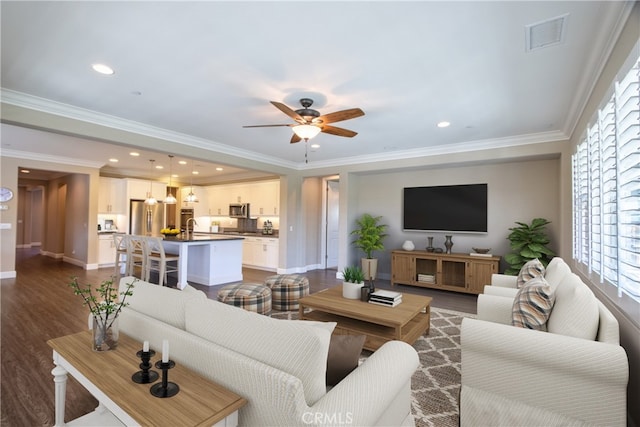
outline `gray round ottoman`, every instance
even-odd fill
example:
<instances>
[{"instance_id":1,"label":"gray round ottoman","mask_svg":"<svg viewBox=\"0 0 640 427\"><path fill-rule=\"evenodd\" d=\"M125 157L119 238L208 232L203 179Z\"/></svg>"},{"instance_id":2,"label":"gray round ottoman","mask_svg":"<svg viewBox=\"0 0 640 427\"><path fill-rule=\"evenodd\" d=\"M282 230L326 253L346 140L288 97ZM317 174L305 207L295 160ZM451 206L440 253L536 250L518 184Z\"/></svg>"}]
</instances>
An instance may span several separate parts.
<instances>
[{"instance_id":1,"label":"gray round ottoman","mask_svg":"<svg viewBox=\"0 0 640 427\"><path fill-rule=\"evenodd\" d=\"M271 315L272 303L272 296L271 291L268 287L261 284L246 284L234 284L223 286L218 292L217 297L218 301L250 311L269 316Z\"/></svg>"},{"instance_id":2,"label":"gray round ottoman","mask_svg":"<svg viewBox=\"0 0 640 427\"><path fill-rule=\"evenodd\" d=\"M267 277L264 284L271 289L272 304L273 310L285 311L298 310L299 306L298 300L304 296L309 295L309 281L305 276L296 274L281 274Z\"/></svg>"}]
</instances>

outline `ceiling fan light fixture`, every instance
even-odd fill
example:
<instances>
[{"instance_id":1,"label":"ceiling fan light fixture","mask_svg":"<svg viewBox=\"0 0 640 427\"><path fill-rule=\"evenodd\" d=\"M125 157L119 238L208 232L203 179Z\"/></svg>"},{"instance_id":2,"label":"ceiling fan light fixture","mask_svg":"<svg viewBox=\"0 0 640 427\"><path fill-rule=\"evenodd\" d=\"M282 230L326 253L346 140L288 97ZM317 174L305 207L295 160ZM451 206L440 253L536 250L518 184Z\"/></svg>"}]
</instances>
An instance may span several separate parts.
<instances>
[{"instance_id":1,"label":"ceiling fan light fixture","mask_svg":"<svg viewBox=\"0 0 640 427\"><path fill-rule=\"evenodd\" d=\"M302 125L297 125L292 127L293 132L302 139L307 140L311 139L318 135L321 131L321 128L313 125L304 124Z\"/></svg>"}]
</instances>

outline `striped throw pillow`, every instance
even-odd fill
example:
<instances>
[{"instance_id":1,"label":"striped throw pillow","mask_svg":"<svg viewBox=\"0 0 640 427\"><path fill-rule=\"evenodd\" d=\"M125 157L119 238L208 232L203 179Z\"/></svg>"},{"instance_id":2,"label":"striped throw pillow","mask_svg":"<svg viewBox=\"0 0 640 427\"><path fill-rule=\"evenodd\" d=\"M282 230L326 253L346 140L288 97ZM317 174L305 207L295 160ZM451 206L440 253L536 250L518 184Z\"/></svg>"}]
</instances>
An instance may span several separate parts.
<instances>
[{"instance_id":1,"label":"striped throw pillow","mask_svg":"<svg viewBox=\"0 0 640 427\"><path fill-rule=\"evenodd\" d=\"M543 264L536 258L525 263L521 269L517 277L517 288L521 288L527 281L532 279L538 277L544 276L545 268Z\"/></svg>"},{"instance_id":2,"label":"striped throw pillow","mask_svg":"<svg viewBox=\"0 0 640 427\"><path fill-rule=\"evenodd\" d=\"M550 286L543 277L537 277L527 281L526 285L519 289L515 297L512 309L512 325L518 327L542 331L547 331L547 322L551 313L555 300L555 295Z\"/></svg>"}]
</instances>

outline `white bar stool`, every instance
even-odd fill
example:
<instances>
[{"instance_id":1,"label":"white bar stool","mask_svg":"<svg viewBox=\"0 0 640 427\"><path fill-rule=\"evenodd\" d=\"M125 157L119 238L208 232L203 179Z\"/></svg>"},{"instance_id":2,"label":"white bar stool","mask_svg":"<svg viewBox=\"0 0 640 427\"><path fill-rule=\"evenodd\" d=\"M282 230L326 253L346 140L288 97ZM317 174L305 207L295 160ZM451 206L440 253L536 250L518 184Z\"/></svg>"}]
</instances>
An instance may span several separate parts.
<instances>
[{"instance_id":1,"label":"white bar stool","mask_svg":"<svg viewBox=\"0 0 640 427\"><path fill-rule=\"evenodd\" d=\"M150 282L151 271L157 271L159 276L158 283L162 287L164 283L168 283L168 274L171 273L178 272L178 264L179 256L176 254L166 253L162 243L163 238L155 237L147 237L146 240L147 253L146 266L145 281Z\"/></svg>"}]
</instances>

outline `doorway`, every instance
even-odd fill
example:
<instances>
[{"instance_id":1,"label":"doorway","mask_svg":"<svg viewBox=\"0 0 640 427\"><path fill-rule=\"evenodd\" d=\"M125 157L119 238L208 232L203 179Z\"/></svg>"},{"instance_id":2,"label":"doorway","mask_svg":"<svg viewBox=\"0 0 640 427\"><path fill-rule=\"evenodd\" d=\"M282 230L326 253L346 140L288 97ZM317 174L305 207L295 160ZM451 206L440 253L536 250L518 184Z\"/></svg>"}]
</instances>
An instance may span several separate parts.
<instances>
[{"instance_id":1,"label":"doorway","mask_svg":"<svg viewBox=\"0 0 640 427\"><path fill-rule=\"evenodd\" d=\"M325 269L338 268L339 237L339 179L325 179L325 216L324 220L325 228L324 232L325 236L325 258Z\"/></svg>"}]
</instances>

